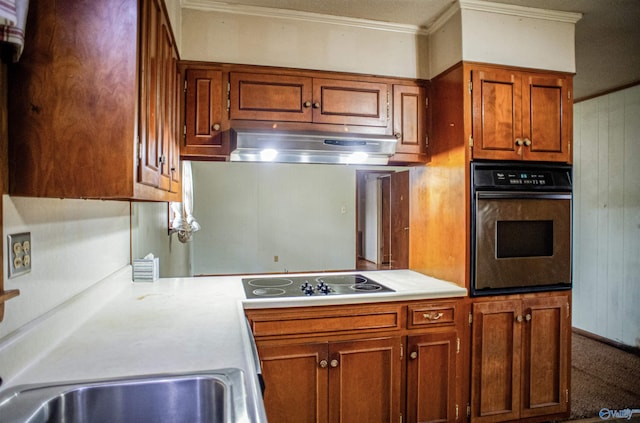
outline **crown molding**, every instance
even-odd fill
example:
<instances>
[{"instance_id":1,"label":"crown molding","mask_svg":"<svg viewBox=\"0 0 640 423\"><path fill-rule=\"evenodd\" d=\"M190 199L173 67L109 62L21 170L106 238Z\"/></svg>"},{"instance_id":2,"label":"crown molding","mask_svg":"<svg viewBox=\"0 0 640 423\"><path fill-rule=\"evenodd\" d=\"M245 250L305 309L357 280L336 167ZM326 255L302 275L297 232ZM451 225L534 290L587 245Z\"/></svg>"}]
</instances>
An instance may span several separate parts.
<instances>
[{"instance_id":1,"label":"crown molding","mask_svg":"<svg viewBox=\"0 0 640 423\"><path fill-rule=\"evenodd\" d=\"M306 12L255 6L231 4L217 1L205 0L180 0L181 7L191 9L214 12L253 16L272 18L281 18L309 22L339 25L352 27L385 31L418 35L427 35L427 29L419 26L345 17Z\"/></svg>"},{"instance_id":2,"label":"crown molding","mask_svg":"<svg viewBox=\"0 0 640 423\"><path fill-rule=\"evenodd\" d=\"M576 24L582 17L582 13L559 11L520 6L508 4L491 2L482 0L458 0L459 9L466 10L480 11L522 17L531 18L562 22Z\"/></svg>"},{"instance_id":3,"label":"crown molding","mask_svg":"<svg viewBox=\"0 0 640 423\"><path fill-rule=\"evenodd\" d=\"M435 33L458 12L461 10L459 2L455 1L443 12L438 16L435 19L429 26L427 29L427 34L429 35Z\"/></svg>"}]
</instances>

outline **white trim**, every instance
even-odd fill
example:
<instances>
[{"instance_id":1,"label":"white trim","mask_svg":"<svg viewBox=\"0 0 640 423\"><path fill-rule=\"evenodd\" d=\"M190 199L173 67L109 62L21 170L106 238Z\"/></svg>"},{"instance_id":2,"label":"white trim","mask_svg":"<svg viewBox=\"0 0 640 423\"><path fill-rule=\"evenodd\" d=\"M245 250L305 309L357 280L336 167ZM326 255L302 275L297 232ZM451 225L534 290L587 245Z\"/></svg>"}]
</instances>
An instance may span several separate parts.
<instances>
[{"instance_id":1,"label":"white trim","mask_svg":"<svg viewBox=\"0 0 640 423\"><path fill-rule=\"evenodd\" d=\"M488 12L500 14L539 19L576 24L582 17L582 13L559 11L519 6L508 4L498 3L481 0L458 0L460 9Z\"/></svg>"},{"instance_id":2,"label":"white trim","mask_svg":"<svg viewBox=\"0 0 640 423\"><path fill-rule=\"evenodd\" d=\"M582 18L582 13L550 10L499 3L482 0L457 0L449 7L432 21L428 27L338 16L316 13L264 7L235 4L209 0L180 0L180 7L206 11L273 18L279 18L319 23L348 26L369 29L420 35L428 35L434 33L456 13L460 10L469 10L540 19L570 23L574 24Z\"/></svg>"},{"instance_id":3,"label":"white trim","mask_svg":"<svg viewBox=\"0 0 640 423\"><path fill-rule=\"evenodd\" d=\"M246 5L232 4L222 2L206 0L181 0L181 7L184 8L206 11L273 18L278 18L346 26L401 33L420 35L427 35L427 29L419 26L345 17L290 10Z\"/></svg>"},{"instance_id":4,"label":"white trim","mask_svg":"<svg viewBox=\"0 0 640 423\"><path fill-rule=\"evenodd\" d=\"M459 11L461 10L460 4L456 1L448 8L437 17L427 29L427 34L429 35L435 33Z\"/></svg>"}]
</instances>

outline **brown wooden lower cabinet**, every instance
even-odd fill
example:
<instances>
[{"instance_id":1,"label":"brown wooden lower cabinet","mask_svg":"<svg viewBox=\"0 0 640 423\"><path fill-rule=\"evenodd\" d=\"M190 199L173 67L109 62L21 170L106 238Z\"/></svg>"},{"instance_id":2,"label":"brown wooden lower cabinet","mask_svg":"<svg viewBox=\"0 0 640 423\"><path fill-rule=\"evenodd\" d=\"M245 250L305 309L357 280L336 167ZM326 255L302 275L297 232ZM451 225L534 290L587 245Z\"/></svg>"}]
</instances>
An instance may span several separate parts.
<instances>
[{"instance_id":1,"label":"brown wooden lower cabinet","mask_svg":"<svg viewBox=\"0 0 640 423\"><path fill-rule=\"evenodd\" d=\"M456 411L456 359L458 351L458 337L455 328L442 331L419 335L408 336L407 345L407 399L406 422L452 422L457 420Z\"/></svg>"},{"instance_id":2,"label":"brown wooden lower cabinet","mask_svg":"<svg viewBox=\"0 0 640 423\"><path fill-rule=\"evenodd\" d=\"M472 348L471 422L496 422L525 419L536 420L547 420L553 417L567 417L569 412L570 329L571 325L570 308L570 293L547 296L518 296L496 300L481 301L473 303Z\"/></svg>"},{"instance_id":3,"label":"brown wooden lower cabinet","mask_svg":"<svg viewBox=\"0 0 640 423\"><path fill-rule=\"evenodd\" d=\"M401 348L400 336L369 339L314 343L288 343L277 345L270 345L257 342L265 385L264 402L269 421L298 423L333 422L400 422Z\"/></svg>"}]
</instances>

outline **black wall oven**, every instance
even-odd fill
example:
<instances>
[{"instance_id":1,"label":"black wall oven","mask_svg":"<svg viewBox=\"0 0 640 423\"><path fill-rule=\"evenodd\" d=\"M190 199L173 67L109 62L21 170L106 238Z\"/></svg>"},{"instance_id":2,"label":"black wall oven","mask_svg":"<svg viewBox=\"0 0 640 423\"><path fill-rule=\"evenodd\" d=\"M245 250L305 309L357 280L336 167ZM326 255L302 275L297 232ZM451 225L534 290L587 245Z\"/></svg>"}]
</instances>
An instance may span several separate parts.
<instances>
[{"instance_id":1,"label":"black wall oven","mask_svg":"<svg viewBox=\"0 0 640 423\"><path fill-rule=\"evenodd\" d=\"M571 165L510 162L473 162L471 166L472 207L471 232L471 295L476 296L570 289L572 284L571 268L572 216L572 182Z\"/></svg>"}]
</instances>

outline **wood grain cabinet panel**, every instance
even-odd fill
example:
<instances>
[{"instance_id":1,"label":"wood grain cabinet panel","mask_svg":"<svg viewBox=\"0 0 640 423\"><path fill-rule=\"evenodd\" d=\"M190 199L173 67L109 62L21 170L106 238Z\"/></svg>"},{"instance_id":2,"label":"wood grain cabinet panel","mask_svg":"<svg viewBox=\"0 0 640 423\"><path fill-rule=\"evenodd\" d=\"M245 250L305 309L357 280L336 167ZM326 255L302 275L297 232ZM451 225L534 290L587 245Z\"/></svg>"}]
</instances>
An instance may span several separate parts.
<instances>
[{"instance_id":1,"label":"wood grain cabinet panel","mask_svg":"<svg viewBox=\"0 0 640 423\"><path fill-rule=\"evenodd\" d=\"M228 120L223 106L226 102L227 93L225 78L229 75L218 68L193 68L185 67L185 107L184 137L180 152L182 157L191 159L198 158L225 160L225 156L230 153L228 135L225 131L229 129Z\"/></svg>"},{"instance_id":2,"label":"wood grain cabinet panel","mask_svg":"<svg viewBox=\"0 0 640 423\"><path fill-rule=\"evenodd\" d=\"M357 423L367 421L394 423L400 421L401 337L382 337L384 338L316 343L291 342L274 345L258 340L257 344L265 385L264 403L269 421L300 423L345 422Z\"/></svg>"},{"instance_id":3,"label":"wood grain cabinet panel","mask_svg":"<svg viewBox=\"0 0 640 423\"><path fill-rule=\"evenodd\" d=\"M328 421L328 383L329 377L328 364L321 365L321 362L328 363L328 343L318 343L300 344L290 343L283 345L263 345L258 341L258 349L262 374L265 382L264 401L267 416L270 421L286 423L320 423Z\"/></svg>"},{"instance_id":4,"label":"wood grain cabinet panel","mask_svg":"<svg viewBox=\"0 0 640 423\"><path fill-rule=\"evenodd\" d=\"M428 158L427 153L427 90L426 86L420 85L407 85L393 84L393 133L398 140L396 147L396 155L390 160L399 161L426 162Z\"/></svg>"},{"instance_id":5,"label":"wood grain cabinet panel","mask_svg":"<svg viewBox=\"0 0 640 423\"><path fill-rule=\"evenodd\" d=\"M408 308L408 328L418 328L426 326L431 326L450 325L455 324L456 315L455 311L456 307L455 303L427 303L423 304L411 305Z\"/></svg>"},{"instance_id":6,"label":"wood grain cabinet panel","mask_svg":"<svg viewBox=\"0 0 640 423\"><path fill-rule=\"evenodd\" d=\"M231 119L259 120L301 122L312 122L312 78L300 76L280 75L255 73L237 72L231 71L230 76L230 110L229 114Z\"/></svg>"},{"instance_id":7,"label":"wood grain cabinet panel","mask_svg":"<svg viewBox=\"0 0 640 423\"><path fill-rule=\"evenodd\" d=\"M111 0L88 2L41 0L30 5L26 31L25 49L19 62L9 67L9 116L10 194L15 195L66 198L100 198L139 199L159 201L179 200L181 190L177 142L177 52L162 0Z\"/></svg>"},{"instance_id":8,"label":"wood grain cabinet panel","mask_svg":"<svg viewBox=\"0 0 640 423\"><path fill-rule=\"evenodd\" d=\"M315 311L312 307L300 310L256 310L248 313L251 321L251 325L254 336L259 337L296 335L315 335L347 333L352 334L363 332L369 333L374 332L397 330L401 328L402 320L402 307L398 305L363 305L347 309L340 307L318 307Z\"/></svg>"},{"instance_id":9,"label":"wood grain cabinet panel","mask_svg":"<svg viewBox=\"0 0 640 423\"><path fill-rule=\"evenodd\" d=\"M457 347L458 339L456 330L454 328L444 331L434 331L428 334L408 336L407 347L407 422L413 423L422 422L449 422L457 420L456 411L456 379Z\"/></svg>"},{"instance_id":10,"label":"wood grain cabinet panel","mask_svg":"<svg viewBox=\"0 0 640 423\"><path fill-rule=\"evenodd\" d=\"M337 124L386 127L390 116L389 108L390 100L390 92L388 84L380 83L344 80L313 78L313 123Z\"/></svg>"},{"instance_id":11,"label":"wood grain cabinet panel","mask_svg":"<svg viewBox=\"0 0 640 423\"><path fill-rule=\"evenodd\" d=\"M305 307L282 309L249 309L245 311L256 340L266 386L265 403L269 420L280 422L420 422L456 421L462 416L459 405L468 403L462 398L469 390L460 386L465 367L459 357L463 356L459 334L463 331L462 322L455 310L461 306L454 299L400 303Z\"/></svg>"},{"instance_id":12,"label":"wood grain cabinet panel","mask_svg":"<svg viewBox=\"0 0 640 423\"><path fill-rule=\"evenodd\" d=\"M569 394L570 298L569 294L539 297L526 297L473 303L472 351L472 410L471 421L476 422L495 422L531 418L548 419L553 416L567 417L569 409Z\"/></svg>"},{"instance_id":13,"label":"wood grain cabinet panel","mask_svg":"<svg viewBox=\"0 0 640 423\"><path fill-rule=\"evenodd\" d=\"M264 73L232 72L230 74L230 119L247 120L257 120L373 126L387 127L389 94L388 84L348 80L315 78L301 75L281 75Z\"/></svg>"},{"instance_id":14,"label":"wood grain cabinet panel","mask_svg":"<svg viewBox=\"0 0 640 423\"><path fill-rule=\"evenodd\" d=\"M572 78L566 74L542 73L538 74L512 69L479 66L471 68L472 110L472 139L474 159L545 161L571 162L570 144L572 135Z\"/></svg>"},{"instance_id":15,"label":"wood grain cabinet panel","mask_svg":"<svg viewBox=\"0 0 640 423\"><path fill-rule=\"evenodd\" d=\"M399 336L387 338L334 342L329 343L329 422L383 422L394 423L400 421L401 341Z\"/></svg>"},{"instance_id":16,"label":"wood grain cabinet panel","mask_svg":"<svg viewBox=\"0 0 640 423\"><path fill-rule=\"evenodd\" d=\"M140 130L138 179L141 183L166 191L179 192L179 126L177 117L179 111L178 82L178 56L167 16L163 12L163 3L159 0L149 0L142 3L141 60L140 88L141 92L140 109Z\"/></svg>"}]
</instances>

